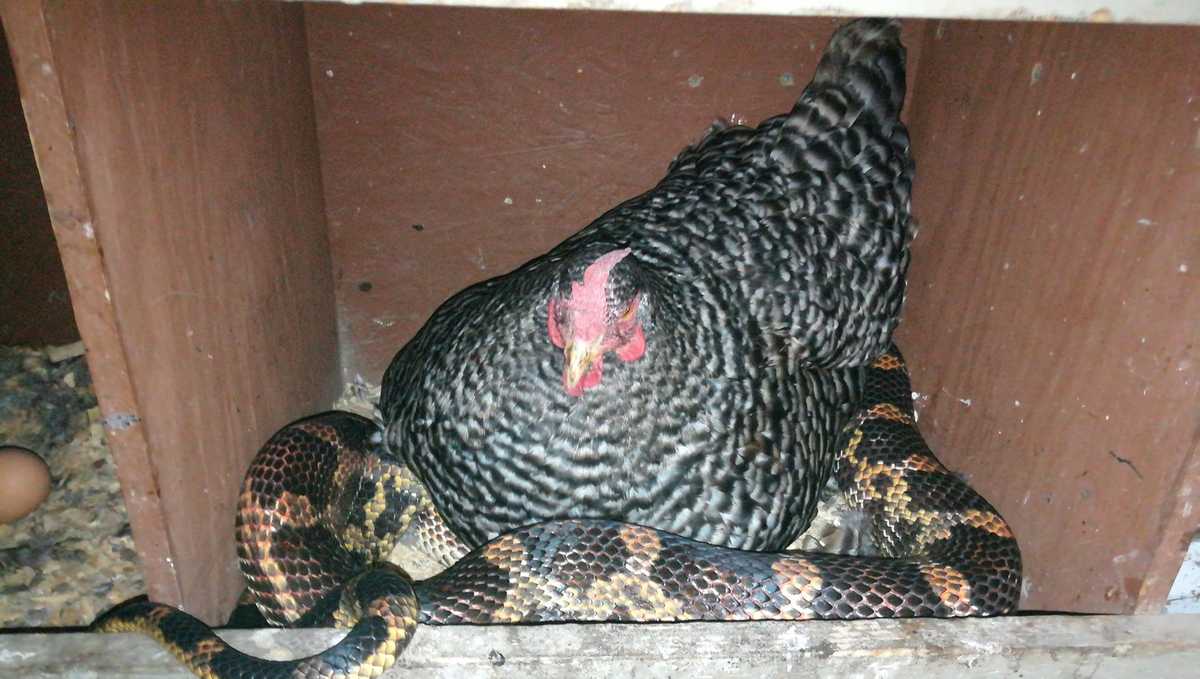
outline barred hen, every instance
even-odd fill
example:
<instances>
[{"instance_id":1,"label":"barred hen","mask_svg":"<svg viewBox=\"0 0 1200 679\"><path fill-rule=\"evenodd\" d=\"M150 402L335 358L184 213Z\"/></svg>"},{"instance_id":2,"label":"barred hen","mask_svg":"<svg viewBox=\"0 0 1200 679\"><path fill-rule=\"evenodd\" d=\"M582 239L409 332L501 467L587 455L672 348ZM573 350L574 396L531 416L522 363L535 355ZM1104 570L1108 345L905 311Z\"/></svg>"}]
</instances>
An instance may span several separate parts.
<instances>
[{"instance_id":1,"label":"barred hen","mask_svg":"<svg viewBox=\"0 0 1200 679\"><path fill-rule=\"evenodd\" d=\"M468 288L445 303L395 357L385 375L381 401L388 447L419 475L454 532L472 547L517 527L558 518L605 518L641 524L719 545L756 550L782 550L807 527L834 462L834 441L862 390L863 366L887 348L901 308L913 223L910 214L911 161L907 131L898 117L905 93L904 51L894 22L864 19L838 30L793 110L754 127L719 125L676 158L657 187L614 208L547 253L509 273Z\"/></svg>"}]
</instances>

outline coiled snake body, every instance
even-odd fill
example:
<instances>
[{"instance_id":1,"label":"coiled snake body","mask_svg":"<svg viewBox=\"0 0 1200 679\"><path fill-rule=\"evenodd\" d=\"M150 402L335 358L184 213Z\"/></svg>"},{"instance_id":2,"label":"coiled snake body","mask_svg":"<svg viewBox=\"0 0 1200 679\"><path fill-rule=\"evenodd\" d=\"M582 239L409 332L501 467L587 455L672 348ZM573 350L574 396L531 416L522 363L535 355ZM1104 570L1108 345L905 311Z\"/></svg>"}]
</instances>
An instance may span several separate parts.
<instances>
[{"instance_id":1,"label":"coiled snake body","mask_svg":"<svg viewBox=\"0 0 1200 679\"><path fill-rule=\"evenodd\" d=\"M867 371L863 402L840 438L834 476L849 504L865 511L882 558L796 552L764 553L717 547L642 526L602 520L550 521L507 533L467 553L444 527L419 481L381 449L379 428L367 419L345 413L327 413L284 428L265 445L247 473L239 503L237 526L241 566L260 610L272 624L353 626L343 641L321 654L295 661L270 661L248 656L227 645L199 620L166 605L135 601L112 610L94 624L99 631L142 631L158 639L199 676L227 679L246 677L373 677L395 662L419 624L573 621L795 620L882 617L997 615L1014 610L1020 591L1020 553L1009 526L984 499L939 463L915 426L908 376L898 351L880 356ZM453 565L435 577L415 583L399 569L380 562L397 540L408 540Z\"/></svg>"}]
</instances>

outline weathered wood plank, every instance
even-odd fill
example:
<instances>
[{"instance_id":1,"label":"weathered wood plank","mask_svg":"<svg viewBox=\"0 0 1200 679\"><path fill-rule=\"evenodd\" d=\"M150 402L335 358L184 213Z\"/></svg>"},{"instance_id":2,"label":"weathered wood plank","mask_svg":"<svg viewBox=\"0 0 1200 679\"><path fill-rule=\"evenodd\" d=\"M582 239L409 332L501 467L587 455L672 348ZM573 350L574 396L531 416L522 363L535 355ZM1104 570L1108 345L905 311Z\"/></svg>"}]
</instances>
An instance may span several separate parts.
<instances>
[{"instance_id":1,"label":"weathered wood plank","mask_svg":"<svg viewBox=\"0 0 1200 679\"><path fill-rule=\"evenodd\" d=\"M616 10L649 12L845 16L889 15L932 18L1000 19L1038 21L1158 23L1200 23L1200 7L1191 0L1041 0L909 0L899 5L892 0L389 0L395 4L492 7L503 8ZM335 0L347 4L356 4L362 0Z\"/></svg>"},{"instance_id":2,"label":"weathered wood plank","mask_svg":"<svg viewBox=\"0 0 1200 679\"><path fill-rule=\"evenodd\" d=\"M969 668L972 677L1087 676L1097 679L1132 676L1186 677L1200 662L1200 615L1166 616L1033 616L983 620L923 620L828 623L747 623L453 627L421 627L399 664L384 677L570 677L613 676L714 678L800 675L947 678L958 678ZM188 676L169 654L141 635L106 636L75 633L0 635L0 676L43 677L135 677L145 679ZM232 631L226 636L241 649L273 658L293 657L317 651L341 636L336 630Z\"/></svg>"},{"instance_id":3,"label":"weathered wood plank","mask_svg":"<svg viewBox=\"0 0 1200 679\"><path fill-rule=\"evenodd\" d=\"M1200 464L1196 414L1200 405L1200 277L1200 157L1197 124L1200 120L1200 28L951 22L927 30L909 120L919 170L913 197L921 228L915 247L900 342L911 365L922 430L945 465L966 475L1011 523L1025 555L1025 607L1097 613L1159 612L1200 516Z\"/></svg>"},{"instance_id":4,"label":"weathered wood plank","mask_svg":"<svg viewBox=\"0 0 1200 679\"><path fill-rule=\"evenodd\" d=\"M23 0L0 4L0 13L13 57L24 112L70 294L76 322L87 349L89 367L106 425L106 435L113 452L130 516L131 528L143 560L148 587L157 599L172 602L180 599L179 575L170 556L170 541L161 501L160 484L153 472L150 450L129 363L123 348L102 246L96 235L96 216L82 172L76 121L71 117L43 3L38 0Z\"/></svg>"},{"instance_id":5,"label":"weathered wood plank","mask_svg":"<svg viewBox=\"0 0 1200 679\"><path fill-rule=\"evenodd\" d=\"M335 310L301 6L283 4L56 2L23 0L2 7L57 240L151 595L214 621L225 617L242 585L233 544L234 503L248 462L262 442L287 421L328 407L339 391Z\"/></svg>"}]
</instances>

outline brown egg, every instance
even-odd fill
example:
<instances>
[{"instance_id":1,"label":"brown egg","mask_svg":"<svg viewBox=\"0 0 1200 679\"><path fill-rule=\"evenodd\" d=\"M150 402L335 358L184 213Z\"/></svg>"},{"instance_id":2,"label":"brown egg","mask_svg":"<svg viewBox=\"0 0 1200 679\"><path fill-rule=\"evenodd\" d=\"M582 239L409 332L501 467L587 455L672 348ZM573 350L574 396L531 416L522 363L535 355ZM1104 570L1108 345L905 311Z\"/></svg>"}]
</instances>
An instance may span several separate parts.
<instances>
[{"instance_id":1,"label":"brown egg","mask_svg":"<svg viewBox=\"0 0 1200 679\"><path fill-rule=\"evenodd\" d=\"M10 523L27 515L39 506L49 495L51 484L49 469L43 460L36 454L23 448L8 446L0 447L0 524Z\"/></svg>"}]
</instances>

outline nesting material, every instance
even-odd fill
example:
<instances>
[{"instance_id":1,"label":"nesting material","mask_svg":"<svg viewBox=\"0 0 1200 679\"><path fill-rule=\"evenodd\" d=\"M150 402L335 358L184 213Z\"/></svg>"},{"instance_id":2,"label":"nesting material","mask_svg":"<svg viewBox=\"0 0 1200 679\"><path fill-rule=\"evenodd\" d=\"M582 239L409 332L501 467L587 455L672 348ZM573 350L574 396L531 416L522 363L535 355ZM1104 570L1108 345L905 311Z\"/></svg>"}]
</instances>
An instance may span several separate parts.
<instances>
[{"instance_id":1,"label":"nesting material","mask_svg":"<svg viewBox=\"0 0 1200 679\"><path fill-rule=\"evenodd\" d=\"M0 628L86 625L108 607L146 591L114 465L103 436L98 407L84 359L73 352L54 352L56 363L45 350L0 347L0 445L17 445L38 451L49 465L52 483L49 497L37 510L9 525L0 525Z\"/></svg>"}]
</instances>

